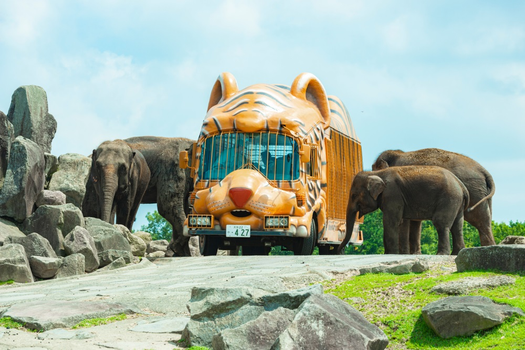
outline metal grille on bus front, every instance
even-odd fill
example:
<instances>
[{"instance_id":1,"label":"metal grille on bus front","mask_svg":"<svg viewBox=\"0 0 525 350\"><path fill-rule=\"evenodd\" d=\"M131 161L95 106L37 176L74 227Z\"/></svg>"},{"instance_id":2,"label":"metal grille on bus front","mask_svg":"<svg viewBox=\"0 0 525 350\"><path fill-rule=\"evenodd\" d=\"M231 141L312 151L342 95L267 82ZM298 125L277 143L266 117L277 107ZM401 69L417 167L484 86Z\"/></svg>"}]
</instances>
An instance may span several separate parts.
<instances>
[{"instance_id":1,"label":"metal grille on bus front","mask_svg":"<svg viewBox=\"0 0 525 350\"><path fill-rule=\"evenodd\" d=\"M331 141L327 143L328 179L328 188L329 192L328 201L328 211L327 209L328 218L339 219L346 219L346 209L352 181L355 175L362 170L362 158L361 145L355 141L332 129L331 130Z\"/></svg>"}]
</instances>

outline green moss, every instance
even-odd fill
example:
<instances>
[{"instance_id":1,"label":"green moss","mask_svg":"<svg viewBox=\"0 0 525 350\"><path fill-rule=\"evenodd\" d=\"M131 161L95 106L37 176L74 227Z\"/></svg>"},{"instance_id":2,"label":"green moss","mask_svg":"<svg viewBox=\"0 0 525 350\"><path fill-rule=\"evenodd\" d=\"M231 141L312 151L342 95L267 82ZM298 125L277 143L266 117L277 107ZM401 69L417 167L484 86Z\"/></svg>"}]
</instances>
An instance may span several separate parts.
<instances>
[{"instance_id":1,"label":"green moss","mask_svg":"<svg viewBox=\"0 0 525 350\"><path fill-rule=\"evenodd\" d=\"M127 318L127 314L120 314L118 315L105 318L99 318L87 319L80 322L71 328L73 328L74 329L92 327L96 326L103 325L114 322L123 320Z\"/></svg>"},{"instance_id":2,"label":"green moss","mask_svg":"<svg viewBox=\"0 0 525 350\"><path fill-rule=\"evenodd\" d=\"M21 323L14 321L9 317L2 317L4 318L0 318L0 327L3 327L13 329L24 329L25 325Z\"/></svg>"},{"instance_id":3,"label":"green moss","mask_svg":"<svg viewBox=\"0 0 525 350\"><path fill-rule=\"evenodd\" d=\"M0 286L3 285L13 284L14 282L14 280L9 280L7 281L0 281Z\"/></svg>"},{"instance_id":4,"label":"green moss","mask_svg":"<svg viewBox=\"0 0 525 350\"><path fill-rule=\"evenodd\" d=\"M478 332L468 337L457 337L449 339L442 339L433 332L426 324L421 315L421 309L429 303L445 297L444 295L430 293L431 288L438 284L468 277L488 277L498 274L494 272L477 272L449 273L436 269L420 274L399 275L381 274L369 274L352 277L352 279L336 285L327 284L327 292L347 301L362 313L370 322L379 326L385 333L390 341L389 348L430 349L438 348L457 349L480 349L499 348L518 349L525 348L525 317L514 316L501 325L489 330ZM475 295L486 296L499 303L505 303L525 310L525 300L522 296L525 289L525 277L519 274L508 274L517 279L515 284L489 289L481 289L472 291L467 295ZM348 298L362 298L365 302L353 299Z\"/></svg>"}]
</instances>

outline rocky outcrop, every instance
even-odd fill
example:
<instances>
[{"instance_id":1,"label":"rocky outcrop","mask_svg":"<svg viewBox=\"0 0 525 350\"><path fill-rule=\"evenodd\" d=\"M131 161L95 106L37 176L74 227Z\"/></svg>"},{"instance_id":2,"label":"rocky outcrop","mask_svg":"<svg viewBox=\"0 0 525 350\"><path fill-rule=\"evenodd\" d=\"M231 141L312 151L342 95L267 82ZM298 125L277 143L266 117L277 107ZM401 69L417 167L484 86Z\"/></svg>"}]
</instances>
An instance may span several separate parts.
<instances>
[{"instance_id":1,"label":"rocky outcrop","mask_svg":"<svg viewBox=\"0 0 525 350\"><path fill-rule=\"evenodd\" d=\"M113 261L121 257L123 257L128 263L133 260L133 256L131 253L131 247L130 245L120 230L113 225L96 218L87 217L85 227L93 238L97 249L101 268L109 264Z\"/></svg>"},{"instance_id":2,"label":"rocky outcrop","mask_svg":"<svg viewBox=\"0 0 525 350\"><path fill-rule=\"evenodd\" d=\"M36 256L31 256L29 259L31 270L34 276L43 279L47 279L52 278L56 276L59 269L62 265L63 259L61 258L56 258Z\"/></svg>"},{"instance_id":3,"label":"rocky outcrop","mask_svg":"<svg viewBox=\"0 0 525 350\"><path fill-rule=\"evenodd\" d=\"M525 271L525 245L515 244L517 245L498 245L468 248L462 249L458 254L455 260L458 272L481 270L496 270L506 272L516 272Z\"/></svg>"},{"instance_id":4,"label":"rocky outcrop","mask_svg":"<svg viewBox=\"0 0 525 350\"><path fill-rule=\"evenodd\" d=\"M336 297L329 295L324 295L319 284L302 289L274 294L258 289L244 287L238 288L194 288L188 307L191 317L181 336L193 346L205 346L220 349L325 349L331 348L384 349L388 343L386 336L380 329L370 323L356 310Z\"/></svg>"},{"instance_id":5,"label":"rocky outcrop","mask_svg":"<svg viewBox=\"0 0 525 350\"><path fill-rule=\"evenodd\" d=\"M66 195L60 191L56 191L44 190L38 195L36 203L36 206L39 207L43 205L61 205L66 204Z\"/></svg>"},{"instance_id":6,"label":"rocky outcrop","mask_svg":"<svg viewBox=\"0 0 525 350\"><path fill-rule=\"evenodd\" d=\"M48 187L53 174L58 170L58 159L56 156L49 153L44 153L45 163L46 164L45 169L45 176L46 178L45 185L46 190Z\"/></svg>"},{"instance_id":7,"label":"rocky outcrop","mask_svg":"<svg viewBox=\"0 0 525 350\"><path fill-rule=\"evenodd\" d=\"M2 246L3 245L5 240L10 236L19 237L25 237L26 235L19 229L17 225L16 225L10 221L0 218L0 246Z\"/></svg>"},{"instance_id":8,"label":"rocky outcrop","mask_svg":"<svg viewBox=\"0 0 525 350\"><path fill-rule=\"evenodd\" d=\"M57 255L54 250L49 241L44 237L37 233L32 233L23 237L17 237L11 236L6 239L6 243L13 243L22 245L28 259L33 256L48 257L53 258L57 258Z\"/></svg>"},{"instance_id":9,"label":"rocky outcrop","mask_svg":"<svg viewBox=\"0 0 525 350\"><path fill-rule=\"evenodd\" d=\"M10 152L11 144L14 139L14 129L11 123L7 118L7 116L0 110L0 189L2 188L8 165L9 154Z\"/></svg>"},{"instance_id":10,"label":"rocky outcrop","mask_svg":"<svg viewBox=\"0 0 525 350\"><path fill-rule=\"evenodd\" d=\"M168 248L169 242L166 240L155 240L150 242L147 246L147 251L148 255L158 252L162 252L164 257Z\"/></svg>"},{"instance_id":11,"label":"rocky outcrop","mask_svg":"<svg viewBox=\"0 0 525 350\"><path fill-rule=\"evenodd\" d=\"M20 136L13 141L11 146L8 166L2 189L0 191L0 216L6 216L21 222L32 213L37 197L44 188L44 172L45 166L43 153L37 144L30 140Z\"/></svg>"},{"instance_id":12,"label":"rocky outcrop","mask_svg":"<svg viewBox=\"0 0 525 350\"><path fill-rule=\"evenodd\" d=\"M131 252L133 256L141 257L145 256L147 247L146 243L137 235L132 234L126 226L118 224L114 226L119 229L130 245L131 249Z\"/></svg>"},{"instance_id":13,"label":"rocky outcrop","mask_svg":"<svg viewBox=\"0 0 525 350\"><path fill-rule=\"evenodd\" d=\"M525 236L506 236L500 243L501 245L514 244L525 244Z\"/></svg>"},{"instance_id":14,"label":"rocky outcrop","mask_svg":"<svg viewBox=\"0 0 525 350\"><path fill-rule=\"evenodd\" d=\"M51 152L51 144L57 129L57 124L55 119L52 115L48 113L48 107L47 94L41 87L33 85L19 87L13 94L7 118L13 124L15 136L22 136L33 141L45 152Z\"/></svg>"},{"instance_id":15,"label":"rocky outcrop","mask_svg":"<svg viewBox=\"0 0 525 350\"><path fill-rule=\"evenodd\" d=\"M25 220L23 228L25 232L36 232L47 239L57 254L63 256L65 255L63 242L65 236L77 226L84 226L84 219L79 208L72 204L67 204L57 206L49 205L45 205L41 206L29 217Z\"/></svg>"},{"instance_id":16,"label":"rocky outcrop","mask_svg":"<svg viewBox=\"0 0 525 350\"><path fill-rule=\"evenodd\" d=\"M16 244L6 244L0 248L0 281L5 281L12 280L19 283L34 282L29 263L22 245Z\"/></svg>"},{"instance_id":17,"label":"rocky outcrop","mask_svg":"<svg viewBox=\"0 0 525 350\"><path fill-rule=\"evenodd\" d=\"M376 264L372 266L366 266L359 268L359 274L374 273L389 273L397 275L413 273L420 273L429 270L429 265L427 261L419 259L413 259L415 260L401 261L403 262L396 261L379 264Z\"/></svg>"},{"instance_id":18,"label":"rocky outcrop","mask_svg":"<svg viewBox=\"0 0 525 350\"><path fill-rule=\"evenodd\" d=\"M57 273L57 278L69 277L71 276L80 275L84 274L86 269L85 266L85 259L84 255L80 254L73 254L64 258L60 267Z\"/></svg>"},{"instance_id":19,"label":"rocky outcrop","mask_svg":"<svg viewBox=\"0 0 525 350\"><path fill-rule=\"evenodd\" d=\"M64 246L65 250L68 255L77 254L82 254L85 258L85 272L92 272L98 268L100 264L98 253L93 237L89 233L86 229L80 226L77 226L65 237L64 242Z\"/></svg>"},{"instance_id":20,"label":"rocky outcrop","mask_svg":"<svg viewBox=\"0 0 525 350\"><path fill-rule=\"evenodd\" d=\"M428 326L439 336L446 339L456 336L467 336L472 334L477 331L488 329L503 323L508 318L514 314L524 315L523 311L518 308L503 304L496 304L489 298L478 296L464 296L460 297L448 297L431 303L425 306L422 310L422 316Z\"/></svg>"},{"instance_id":21,"label":"rocky outcrop","mask_svg":"<svg viewBox=\"0 0 525 350\"><path fill-rule=\"evenodd\" d=\"M82 203L86 190L86 185L90 171L91 165L91 159L82 155L70 153L59 156L58 160L58 170L53 175L49 183L48 189L54 191L60 191L65 194L67 203L71 203L80 208L82 207Z\"/></svg>"},{"instance_id":22,"label":"rocky outcrop","mask_svg":"<svg viewBox=\"0 0 525 350\"><path fill-rule=\"evenodd\" d=\"M465 294L473 290L485 288L495 288L500 286L514 284L516 279L512 277L504 275L499 275L486 278L484 277L469 277L454 281L443 283L433 287L430 291L438 294L457 295Z\"/></svg>"}]
</instances>

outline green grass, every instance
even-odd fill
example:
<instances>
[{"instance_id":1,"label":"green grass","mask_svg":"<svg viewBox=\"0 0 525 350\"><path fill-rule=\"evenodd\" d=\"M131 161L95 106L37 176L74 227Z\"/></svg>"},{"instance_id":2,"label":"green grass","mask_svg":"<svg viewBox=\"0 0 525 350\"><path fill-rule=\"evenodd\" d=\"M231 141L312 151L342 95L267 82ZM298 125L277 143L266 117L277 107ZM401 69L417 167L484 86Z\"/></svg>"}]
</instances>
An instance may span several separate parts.
<instances>
[{"instance_id":1,"label":"green grass","mask_svg":"<svg viewBox=\"0 0 525 350\"><path fill-rule=\"evenodd\" d=\"M389 349L433 349L437 348L456 349L525 349L525 317L514 316L501 325L492 329L478 332L468 337L457 337L449 339L443 339L436 335L426 324L421 315L421 309L427 304L445 297L446 295L430 293L431 288L438 284L467 277L488 277L498 274L494 272L477 272L451 273L437 268L421 274L398 275L382 274L369 274L357 276L338 285L333 282L326 283L327 291L342 299L358 297L364 299L364 303L354 300L346 300L359 311L372 323L380 327L385 333L389 339ZM516 284L503 286L492 289L484 289L474 290L466 295L486 296L499 303L504 303L520 308L525 311L525 301L523 297L525 289L525 276L517 274L508 274L516 279Z\"/></svg>"},{"instance_id":2,"label":"green grass","mask_svg":"<svg viewBox=\"0 0 525 350\"><path fill-rule=\"evenodd\" d=\"M9 317L2 317L4 318L0 318L0 327L3 327L13 329L25 329L25 325L21 323L14 321Z\"/></svg>"},{"instance_id":3,"label":"green grass","mask_svg":"<svg viewBox=\"0 0 525 350\"><path fill-rule=\"evenodd\" d=\"M6 281L0 281L0 286L3 285L13 284L14 282L14 280L8 280Z\"/></svg>"},{"instance_id":4,"label":"green grass","mask_svg":"<svg viewBox=\"0 0 525 350\"><path fill-rule=\"evenodd\" d=\"M99 318L87 319L80 322L71 328L75 329L91 327L103 325L114 322L124 320L127 318L127 314L120 314L118 315L105 318Z\"/></svg>"}]
</instances>

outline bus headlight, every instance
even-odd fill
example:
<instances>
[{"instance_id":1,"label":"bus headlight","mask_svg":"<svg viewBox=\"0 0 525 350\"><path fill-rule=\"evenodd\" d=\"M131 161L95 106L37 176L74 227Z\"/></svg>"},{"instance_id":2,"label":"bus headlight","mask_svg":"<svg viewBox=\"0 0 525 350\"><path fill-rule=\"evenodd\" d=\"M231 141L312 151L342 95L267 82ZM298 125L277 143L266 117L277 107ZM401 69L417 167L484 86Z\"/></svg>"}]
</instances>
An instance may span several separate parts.
<instances>
[{"instance_id":1,"label":"bus headlight","mask_svg":"<svg viewBox=\"0 0 525 350\"><path fill-rule=\"evenodd\" d=\"M272 216L265 216L264 224L264 228L267 229L288 229L290 224L290 221L289 216L281 215L276 215Z\"/></svg>"},{"instance_id":2,"label":"bus headlight","mask_svg":"<svg viewBox=\"0 0 525 350\"><path fill-rule=\"evenodd\" d=\"M201 215L192 214L188 215L188 226L190 229L203 228L212 228L213 226L213 216L211 215Z\"/></svg>"}]
</instances>

